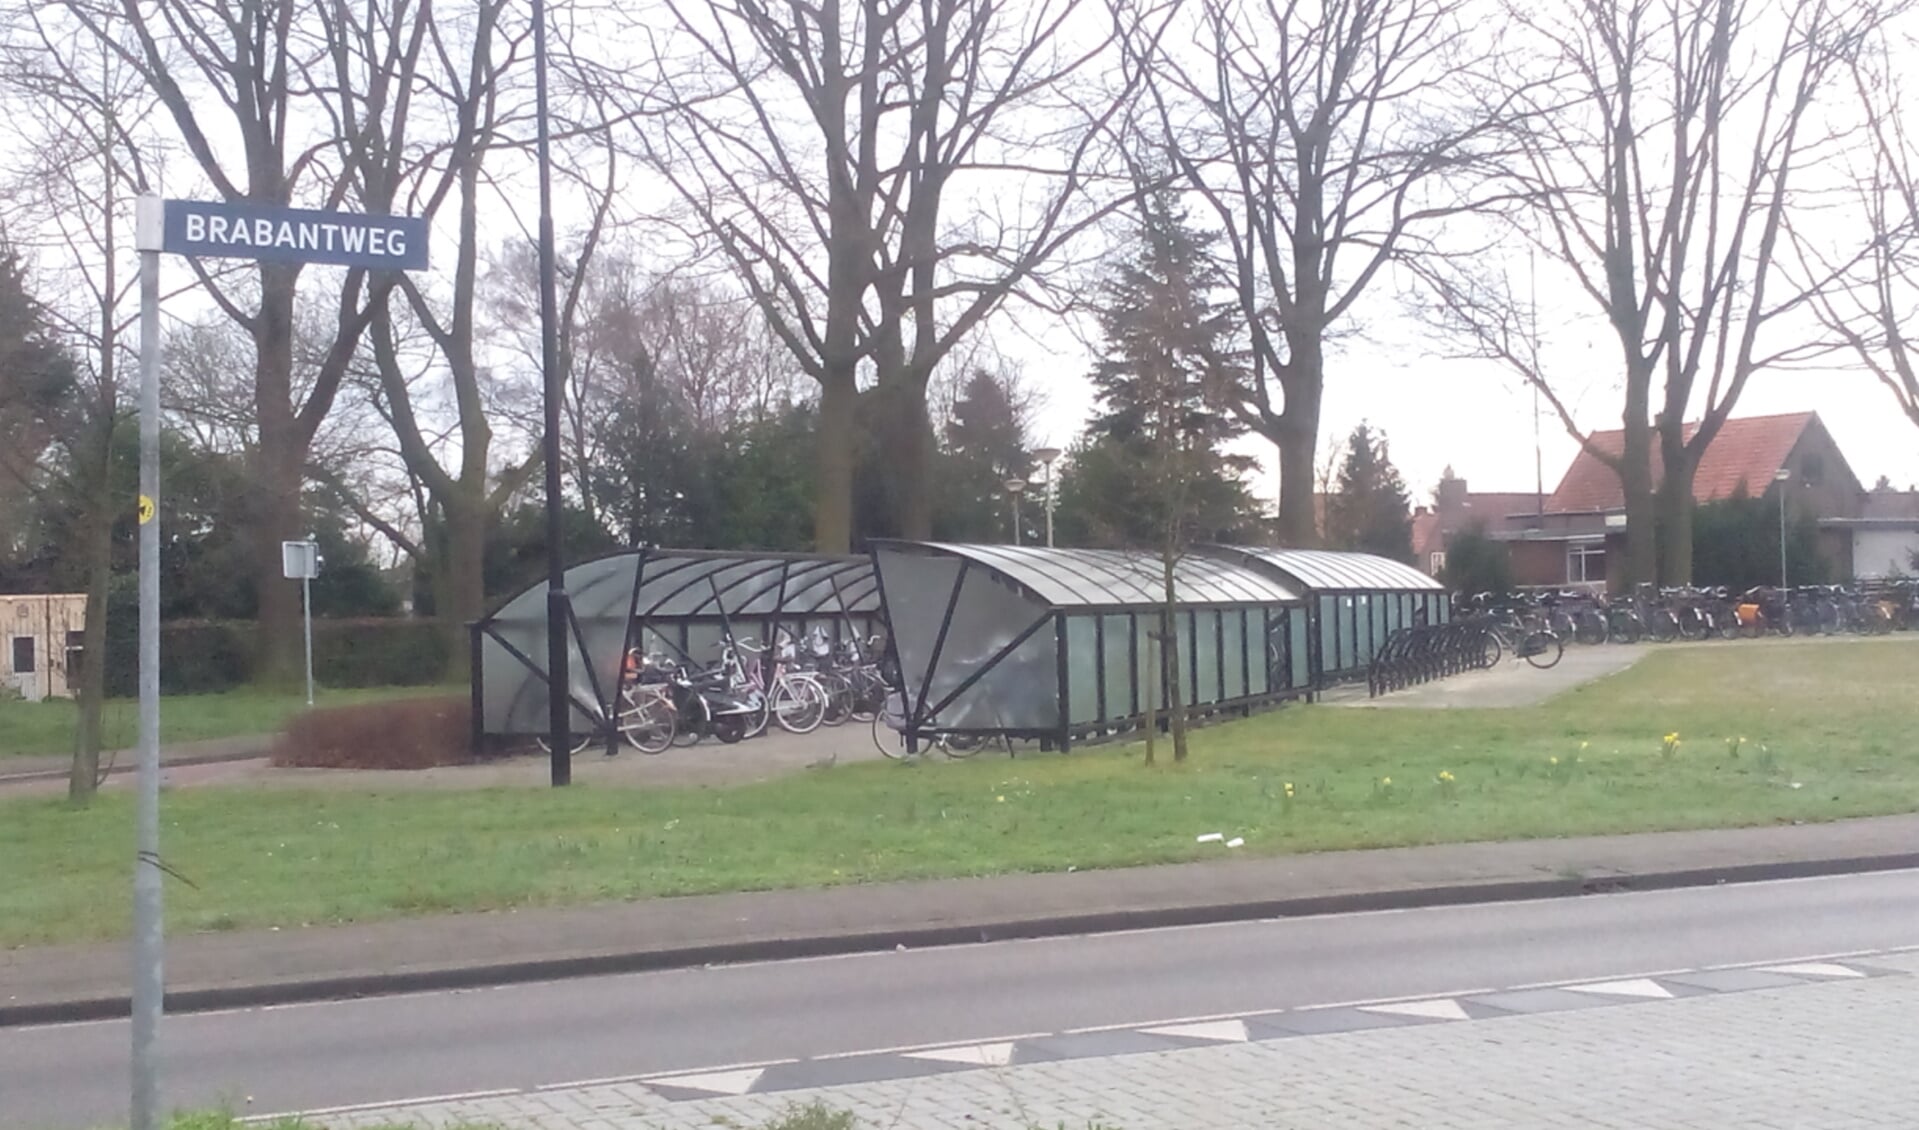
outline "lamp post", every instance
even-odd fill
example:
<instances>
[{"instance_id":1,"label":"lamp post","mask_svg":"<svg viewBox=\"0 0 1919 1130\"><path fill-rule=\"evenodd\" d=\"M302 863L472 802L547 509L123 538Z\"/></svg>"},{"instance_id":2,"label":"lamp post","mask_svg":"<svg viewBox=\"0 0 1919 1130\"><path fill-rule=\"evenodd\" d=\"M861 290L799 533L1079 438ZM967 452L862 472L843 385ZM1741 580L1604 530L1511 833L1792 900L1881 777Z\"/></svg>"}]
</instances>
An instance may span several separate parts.
<instances>
[{"instance_id":1,"label":"lamp post","mask_svg":"<svg viewBox=\"0 0 1919 1130\"><path fill-rule=\"evenodd\" d=\"M545 0L532 0L533 56L536 91L536 155L539 211L537 242L544 428L542 438L547 578L546 607L548 681L549 779L553 786L566 786L571 781L569 674L571 665L569 600L565 585L565 560L563 542L563 482L560 445L561 409L565 386L559 358L554 225L552 208Z\"/></svg>"},{"instance_id":2,"label":"lamp post","mask_svg":"<svg viewBox=\"0 0 1919 1130\"><path fill-rule=\"evenodd\" d=\"M1059 449L1047 447L1035 450L1032 455L1041 463L1044 470L1044 502L1046 522L1046 547L1054 548L1054 514L1057 502L1055 483L1053 475L1053 465L1063 452Z\"/></svg>"},{"instance_id":3,"label":"lamp post","mask_svg":"<svg viewBox=\"0 0 1919 1130\"><path fill-rule=\"evenodd\" d=\"M1780 573L1780 586L1783 594L1788 590L1786 516L1786 502L1787 484L1792 480L1792 471L1781 467L1774 476L1779 498Z\"/></svg>"},{"instance_id":4,"label":"lamp post","mask_svg":"<svg viewBox=\"0 0 1919 1130\"><path fill-rule=\"evenodd\" d=\"M1010 477L1004 480L1003 485L1011 499L1013 523L1013 543L1016 547L1021 544L1021 523L1019 499L1021 494L1027 485L1024 479Z\"/></svg>"}]
</instances>

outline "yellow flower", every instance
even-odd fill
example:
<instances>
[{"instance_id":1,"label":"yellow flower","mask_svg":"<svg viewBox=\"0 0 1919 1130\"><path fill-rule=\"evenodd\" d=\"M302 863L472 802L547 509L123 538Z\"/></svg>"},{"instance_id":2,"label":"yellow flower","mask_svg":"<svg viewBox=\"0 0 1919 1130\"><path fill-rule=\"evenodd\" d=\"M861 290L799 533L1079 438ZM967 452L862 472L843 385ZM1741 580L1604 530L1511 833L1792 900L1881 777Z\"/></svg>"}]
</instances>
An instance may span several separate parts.
<instances>
[{"instance_id":1,"label":"yellow flower","mask_svg":"<svg viewBox=\"0 0 1919 1130\"><path fill-rule=\"evenodd\" d=\"M1552 756L1549 760L1550 764L1555 765L1559 764L1559 760L1556 756Z\"/></svg>"},{"instance_id":2,"label":"yellow flower","mask_svg":"<svg viewBox=\"0 0 1919 1130\"><path fill-rule=\"evenodd\" d=\"M1392 782L1390 777L1383 777L1380 783L1384 786L1390 786Z\"/></svg>"},{"instance_id":3,"label":"yellow flower","mask_svg":"<svg viewBox=\"0 0 1919 1130\"><path fill-rule=\"evenodd\" d=\"M1589 746L1589 742L1585 741L1581 741L1579 749L1582 751L1586 750Z\"/></svg>"},{"instance_id":4,"label":"yellow flower","mask_svg":"<svg viewBox=\"0 0 1919 1130\"><path fill-rule=\"evenodd\" d=\"M996 801L1001 803L1005 802L1005 795L1000 795L996 797Z\"/></svg>"}]
</instances>

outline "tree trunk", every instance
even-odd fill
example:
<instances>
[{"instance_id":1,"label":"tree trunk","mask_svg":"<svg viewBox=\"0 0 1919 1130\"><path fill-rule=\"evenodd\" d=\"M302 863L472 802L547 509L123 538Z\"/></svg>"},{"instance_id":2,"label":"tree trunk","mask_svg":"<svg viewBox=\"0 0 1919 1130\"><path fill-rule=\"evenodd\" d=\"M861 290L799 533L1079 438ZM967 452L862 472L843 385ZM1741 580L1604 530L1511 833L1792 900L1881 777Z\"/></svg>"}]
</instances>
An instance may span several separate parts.
<instances>
[{"instance_id":1,"label":"tree trunk","mask_svg":"<svg viewBox=\"0 0 1919 1130\"><path fill-rule=\"evenodd\" d=\"M1316 501L1316 448L1320 421L1323 380L1323 361L1316 336L1303 334L1289 336L1291 355L1288 370L1281 382L1286 405L1270 436L1278 446L1280 473L1279 545L1292 548L1313 548L1321 544Z\"/></svg>"},{"instance_id":2,"label":"tree trunk","mask_svg":"<svg viewBox=\"0 0 1919 1130\"><path fill-rule=\"evenodd\" d=\"M1657 519L1659 571L1660 584L1667 586L1690 585L1693 580L1693 472L1683 453L1677 459L1667 456L1664 479L1658 493L1658 514Z\"/></svg>"},{"instance_id":3,"label":"tree trunk","mask_svg":"<svg viewBox=\"0 0 1919 1130\"><path fill-rule=\"evenodd\" d=\"M1303 440L1294 435L1287 435L1278 440L1278 458L1280 470L1278 545L1289 548L1311 548L1320 544L1315 497L1315 445L1310 431Z\"/></svg>"},{"instance_id":4,"label":"tree trunk","mask_svg":"<svg viewBox=\"0 0 1919 1130\"><path fill-rule=\"evenodd\" d=\"M890 487L895 527L904 539L929 540L932 535L932 463L934 444L927 413L925 387L902 382L888 391L882 405L885 411L883 434L879 437Z\"/></svg>"},{"instance_id":5,"label":"tree trunk","mask_svg":"<svg viewBox=\"0 0 1919 1130\"><path fill-rule=\"evenodd\" d=\"M855 416L857 393L853 372L850 367L843 372L829 372L822 383L816 443L815 551L824 554L845 554L851 551L852 529L853 468L857 457Z\"/></svg>"},{"instance_id":6,"label":"tree trunk","mask_svg":"<svg viewBox=\"0 0 1919 1130\"><path fill-rule=\"evenodd\" d=\"M470 652L466 625L485 614L484 554L487 519L485 499L444 500L442 504L444 557L436 574L441 579L436 614L447 646L448 664L440 674L447 680L457 682L470 677Z\"/></svg>"},{"instance_id":7,"label":"tree trunk","mask_svg":"<svg viewBox=\"0 0 1919 1130\"><path fill-rule=\"evenodd\" d=\"M98 788L100 755L104 744L104 698L107 651L107 618L112 562L114 514L113 467L113 405L103 405L103 414L92 423L96 443L84 473L91 477L86 493L88 512L83 516L86 593L79 686L76 739L69 781L69 799L78 804L88 803Z\"/></svg>"},{"instance_id":8,"label":"tree trunk","mask_svg":"<svg viewBox=\"0 0 1919 1130\"><path fill-rule=\"evenodd\" d=\"M1165 602L1162 609L1161 620L1167 676L1167 710L1175 764L1185 762L1188 752L1185 708L1183 698L1182 675L1179 658L1175 577L1176 553L1169 547L1162 557Z\"/></svg>"},{"instance_id":9,"label":"tree trunk","mask_svg":"<svg viewBox=\"0 0 1919 1130\"><path fill-rule=\"evenodd\" d=\"M285 265L267 264L260 269L262 293L254 335L256 350L256 410L259 422L258 449L253 455L254 475L251 512L257 610L255 681L271 687L292 688L302 679L302 641L298 585L283 578L281 542L303 537L301 500L308 443L295 413L292 381L293 307L296 273Z\"/></svg>"},{"instance_id":10,"label":"tree trunk","mask_svg":"<svg viewBox=\"0 0 1919 1130\"><path fill-rule=\"evenodd\" d=\"M1640 583L1654 581L1657 576L1657 516L1650 462L1652 435L1642 413L1636 423L1629 407L1624 423L1620 476L1626 509L1627 527L1627 556L1617 591L1630 591Z\"/></svg>"}]
</instances>

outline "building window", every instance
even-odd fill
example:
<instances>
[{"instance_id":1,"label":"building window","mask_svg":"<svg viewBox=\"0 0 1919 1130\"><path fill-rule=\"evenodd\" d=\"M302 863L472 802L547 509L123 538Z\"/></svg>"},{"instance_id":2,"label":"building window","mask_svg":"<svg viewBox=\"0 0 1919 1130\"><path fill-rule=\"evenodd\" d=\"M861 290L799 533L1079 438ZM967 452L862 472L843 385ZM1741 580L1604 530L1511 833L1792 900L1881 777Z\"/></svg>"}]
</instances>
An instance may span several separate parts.
<instances>
[{"instance_id":1,"label":"building window","mask_svg":"<svg viewBox=\"0 0 1919 1130\"><path fill-rule=\"evenodd\" d=\"M1446 553L1442 551L1434 551L1429 554L1429 574L1436 577L1444 570L1446 562Z\"/></svg>"},{"instance_id":2,"label":"building window","mask_svg":"<svg viewBox=\"0 0 1919 1130\"><path fill-rule=\"evenodd\" d=\"M1567 582L1603 582L1606 578L1606 553L1603 541L1586 543L1572 543L1567 547Z\"/></svg>"},{"instance_id":3,"label":"building window","mask_svg":"<svg viewBox=\"0 0 1919 1130\"><path fill-rule=\"evenodd\" d=\"M16 674L32 674L36 671L35 639L30 636L17 636L12 639L12 671Z\"/></svg>"},{"instance_id":4,"label":"building window","mask_svg":"<svg viewBox=\"0 0 1919 1130\"><path fill-rule=\"evenodd\" d=\"M1823 459L1819 453L1807 453L1800 461L1800 474L1804 482L1810 486L1818 486L1822 484L1824 468Z\"/></svg>"}]
</instances>

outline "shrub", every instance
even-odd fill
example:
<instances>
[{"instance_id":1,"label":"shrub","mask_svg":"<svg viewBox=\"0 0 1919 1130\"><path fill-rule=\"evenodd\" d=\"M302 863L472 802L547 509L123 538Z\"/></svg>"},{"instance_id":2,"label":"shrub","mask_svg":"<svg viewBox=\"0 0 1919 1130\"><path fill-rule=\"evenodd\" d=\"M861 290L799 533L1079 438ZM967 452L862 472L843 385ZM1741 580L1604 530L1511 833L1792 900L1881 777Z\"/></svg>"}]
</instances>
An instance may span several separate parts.
<instances>
[{"instance_id":1,"label":"shrub","mask_svg":"<svg viewBox=\"0 0 1919 1130\"><path fill-rule=\"evenodd\" d=\"M204 621L177 621L161 625L160 691L164 694L208 694L229 691L248 682L252 668L252 624ZM138 693L138 638L137 605L114 602L109 607L107 694L117 697L132 697Z\"/></svg>"},{"instance_id":2,"label":"shrub","mask_svg":"<svg viewBox=\"0 0 1919 1130\"><path fill-rule=\"evenodd\" d=\"M445 637L438 622L427 620L358 619L314 622L314 661L316 682L329 687L408 686L437 684L447 671L449 659Z\"/></svg>"},{"instance_id":3,"label":"shrub","mask_svg":"<svg viewBox=\"0 0 1919 1130\"><path fill-rule=\"evenodd\" d=\"M449 660L445 638L434 621L382 619L322 620L313 621L315 682L335 688L432 685L444 678ZM221 693L251 682L258 645L258 624L252 621L174 621L161 624L161 691L166 694ZM137 603L116 596L109 607L107 694L118 698L137 695L138 648Z\"/></svg>"},{"instance_id":4,"label":"shrub","mask_svg":"<svg viewBox=\"0 0 1919 1130\"><path fill-rule=\"evenodd\" d=\"M284 767L380 769L419 769L470 762L470 699L449 695L316 709L294 716L274 746L272 763Z\"/></svg>"}]
</instances>

